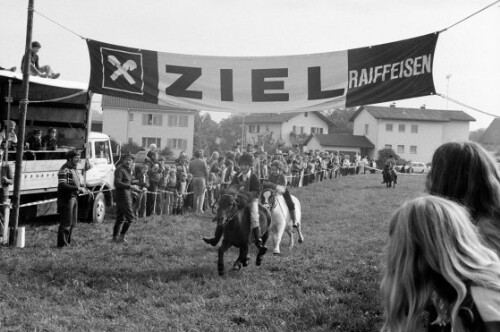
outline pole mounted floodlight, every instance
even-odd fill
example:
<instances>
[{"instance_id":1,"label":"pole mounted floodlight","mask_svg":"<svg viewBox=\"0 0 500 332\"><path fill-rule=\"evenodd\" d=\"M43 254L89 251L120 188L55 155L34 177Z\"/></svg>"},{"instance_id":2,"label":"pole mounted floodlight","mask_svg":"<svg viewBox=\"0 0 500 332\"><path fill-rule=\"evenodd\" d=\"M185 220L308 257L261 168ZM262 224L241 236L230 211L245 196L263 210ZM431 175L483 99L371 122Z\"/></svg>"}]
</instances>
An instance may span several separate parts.
<instances>
[{"instance_id":1,"label":"pole mounted floodlight","mask_svg":"<svg viewBox=\"0 0 500 332\"><path fill-rule=\"evenodd\" d=\"M446 101L446 110L448 110L448 105L449 89L449 85L450 79L452 76L452 74L447 74L449 75L446 75L447 82L447 86Z\"/></svg>"}]
</instances>

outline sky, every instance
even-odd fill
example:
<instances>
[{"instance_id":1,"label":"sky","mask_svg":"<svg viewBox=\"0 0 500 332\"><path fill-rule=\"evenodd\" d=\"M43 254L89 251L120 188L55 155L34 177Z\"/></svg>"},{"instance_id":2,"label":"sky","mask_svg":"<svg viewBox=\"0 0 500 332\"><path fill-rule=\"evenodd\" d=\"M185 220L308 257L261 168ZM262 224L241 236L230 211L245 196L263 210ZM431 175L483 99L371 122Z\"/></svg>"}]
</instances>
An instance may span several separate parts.
<instances>
[{"instance_id":1,"label":"sky","mask_svg":"<svg viewBox=\"0 0 500 332\"><path fill-rule=\"evenodd\" d=\"M295 55L338 51L396 41L443 30L490 4L494 0L421 0L417 1L401 0L251 0L105 0L35 0L33 39L41 42L40 65L50 64L61 75L60 79L87 83L90 76L90 61L84 37L114 44L163 52L202 55L229 56L256 56ZM500 2L484 11L441 33L437 43L434 62L434 80L436 91L482 111L500 116ZM19 66L25 48L28 0L0 0L0 67ZM419 107L425 104L427 108L462 110L476 119L471 125L471 130L487 127L494 118L436 96L431 96L396 101L396 107ZM230 114L211 112L212 119L219 121ZM46 16L60 25L55 24L39 14Z\"/></svg>"}]
</instances>

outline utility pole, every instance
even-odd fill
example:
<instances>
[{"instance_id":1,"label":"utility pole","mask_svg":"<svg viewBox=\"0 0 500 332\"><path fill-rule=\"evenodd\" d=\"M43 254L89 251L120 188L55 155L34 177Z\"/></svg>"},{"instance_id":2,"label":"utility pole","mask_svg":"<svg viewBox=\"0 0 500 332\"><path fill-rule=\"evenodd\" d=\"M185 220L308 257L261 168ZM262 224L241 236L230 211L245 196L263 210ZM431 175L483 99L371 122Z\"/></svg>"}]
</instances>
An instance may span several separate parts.
<instances>
[{"instance_id":1,"label":"utility pole","mask_svg":"<svg viewBox=\"0 0 500 332\"><path fill-rule=\"evenodd\" d=\"M19 215L20 195L20 190L22 171L22 165L24 149L26 119L29 91L29 81L30 57L32 36L33 22L34 0L29 0L28 9L26 38L25 51L25 55L24 59L25 63L23 70L22 94L22 98L20 102L18 126L19 127L17 148L15 170L14 178L13 199L14 239L17 239L17 232ZM11 242L15 244L15 240Z\"/></svg>"},{"instance_id":2,"label":"utility pole","mask_svg":"<svg viewBox=\"0 0 500 332\"><path fill-rule=\"evenodd\" d=\"M450 74L446 75L447 82L447 86L446 103L446 110L448 110L448 105L449 89L449 82L452 75L453 74Z\"/></svg>"}]
</instances>

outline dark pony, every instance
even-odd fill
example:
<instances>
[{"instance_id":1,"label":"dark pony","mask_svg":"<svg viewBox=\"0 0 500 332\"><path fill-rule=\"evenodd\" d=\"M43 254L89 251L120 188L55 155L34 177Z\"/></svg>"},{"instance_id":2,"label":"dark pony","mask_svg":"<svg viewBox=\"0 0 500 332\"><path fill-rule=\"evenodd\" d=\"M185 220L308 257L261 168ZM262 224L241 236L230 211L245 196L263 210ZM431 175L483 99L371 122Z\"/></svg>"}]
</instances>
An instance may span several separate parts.
<instances>
[{"instance_id":1,"label":"dark pony","mask_svg":"<svg viewBox=\"0 0 500 332\"><path fill-rule=\"evenodd\" d=\"M382 170L383 179L386 185L386 187L389 187L394 186L395 187L397 179L397 175L392 172L389 165L385 165L383 171Z\"/></svg>"},{"instance_id":2,"label":"dark pony","mask_svg":"<svg viewBox=\"0 0 500 332\"><path fill-rule=\"evenodd\" d=\"M233 270L240 270L242 266L247 266L249 261L248 253L250 244L253 238L250 220L250 211L249 204L252 198L245 194L231 189L223 191L219 198L216 219L219 224L223 226L223 236L222 243L218 250L218 269L219 275L224 275L225 271L224 262L224 252L232 246L234 246L240 249L239 255L233 266ZM259 203L259 220L263 245L265 245L269 235L269 229L271 222L271 216L269 211ZM256 262L257 266L261 265L262 259L262 255L257 255Z\"/></svg>"}]
</instances>

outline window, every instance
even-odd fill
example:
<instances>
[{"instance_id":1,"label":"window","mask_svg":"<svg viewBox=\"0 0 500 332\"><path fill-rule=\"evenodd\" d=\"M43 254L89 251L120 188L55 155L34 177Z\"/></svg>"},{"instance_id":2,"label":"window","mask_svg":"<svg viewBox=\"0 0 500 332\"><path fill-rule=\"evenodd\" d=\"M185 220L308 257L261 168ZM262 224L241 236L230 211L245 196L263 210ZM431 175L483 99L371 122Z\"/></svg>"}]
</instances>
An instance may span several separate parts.
<instances>
[{"instance_id":1,"label":"window","mask_svg":"<svg viewBox=\"0 0 500 332\"><path fill-rule=\"evenodd\" d=\"M299 134L304 134L305 132L305 128L306 127L302 126L300 127L299 128Z\"/></svg>"},{"instance_id":2,"label":"window","mask_svg":"<svg viewBox=\"0 0 500 332\"><path fill-rule=\"evenodd\" d=\"M168 147L172 149L179 149L183 150L187 149L187 139L178 139L172 138L174 139L168 139L167 142Z\"/></svg>"},{"instance_id":3,"label":"window","mask_svg":"<svg viewBox=\"0 0 500 332\"><path fill-rule=\"evenodd\" d=\"M155 144L159 150L160 148L161 150L161 138L149 137L143 137L142 140L142 147L147 148L152 144Z\"/></svg>"},{"instance_id":4,"label":"window","mask_svg":"<svg viewBox=\"0 0 500 332\"><path fill-rule=\"evenodd\" d=\"M134 121L134 113L129 113L128 116L128 121Z\"/></svg>"},{"instance_id":5,"label":"window","mask_svg":"<svg viewBox=\"0 0 500 332\"><path fill-rule=\"evenodd\" d=\"M405 124L399 124L398 129L399 132L403 132L403 133L405 132L405 128L406 128Z\"/></svg>"},{"instance_id":6,"label":"window","mask_svg":"<svg viewBox=\"0 0 500 332\"><path fill-rule=\"evenodd\" d=\"M188 127L188 116L184 115L168 115L168 127Z\"/></svg>"},{"instance_id":7,"label":"window","mask_svg":"<svg viewBox=\"0 0 500 332\"><path fill-rule=\"evenodd\" d=\"M108 143L107 141L99 141L95 142L95 157L99 159L105 159L108 164L111 163L111 156Z\"/></svg>"},{"instance_id":8,"label":"window","mask_svg":"<svg viewBox=\"0 0 500 332\"><path fill-rule=\"evenodd\" d=\"M304 115L306 117L308 117L308 112L305 112Z\"/></svg>"},{"instance_id":9,"label":"window","mask_svg":"<svg viewBox=\"0 0 500 332\"><path fill-rule=\"evenodd\" d=\"M393 130L393 124L386 124L386 131L388 132L392 132Z\"/></svg>"},{"instance_id":10,"label":"window","mask_svg":"<svg viewBox=\"0 0 500 332\"><path fill-rule=\"evenodd\" d=\"M260 133L260 125L249 125L249 133Z\"/></svg>"},{"instance_id":11,"label":"window","mask_svg":"<svg viewBox=\"0 0 500 332\"><path fill-rule=\"evenodd\" d=\"M384 148L387 149L392 149L392 145L390 144L385 144Z\"/></svg>"},{"instance_id":12,"label":"window","mask_svg":"<svg viewBox=\"0 0 500 332\"><path fill-rule=\"evenodd\" d=\"M323 128L313 127L311 127L311 133L313 134L317 133L315 134L323 134Z\"/></svg>"},{"instance_id":13,"label":"window","mask_svg":"<svg viewBox=\"0 0 500 332\"><path fill-rule=\"evenodd\" d=\"M368 135L369 133L369 125L367 124L365 124L365 135Z\"/></svg>"},{"instance_id":14,"label":"window","mask_svg":"<svg viewBox=\"0 0 500 332\"><path fill-rule=\"evenodd\" d=\"M418 125L411 125L411 133L418 133Z\"/></svg>"},{"instance_id":15,"label":"window","mask_svg":"<svg viewBox=\"0 0 500 332\"><path fill-rule=\"evenodd\" d=\"M417 154L417 146L410 146L410 154Z\"/></svg>"},{"instance_id":16,"label":"window","mask_svg":"<svg viewBox=\"0 0 500 332\"><path fill-rule=\"evenodd\" d=\"M297 126L294 125L292 131L294 132L292 133L297 133Z\"/></svg>"},{"instance_id":17,"label":"window","mask_svg":"<svg viewBox=\"0 0 500 332\"><path fill-rule=\"evenodd\" d=\"M404 145L398 145L397 148L397 153L399 154L403 154L406 152L404 152L405 150Z\"/></svg>"},{"instance_id":18,"label":"window","mask_svg":"<svg viewBox=\"0 0 500 332\"><path fill-rule=\"evenodd\" d=\"M143 114L142 119L142 125L147 126L162 126L162 115L160 114Z\"/></svg>"}]
</instances>

